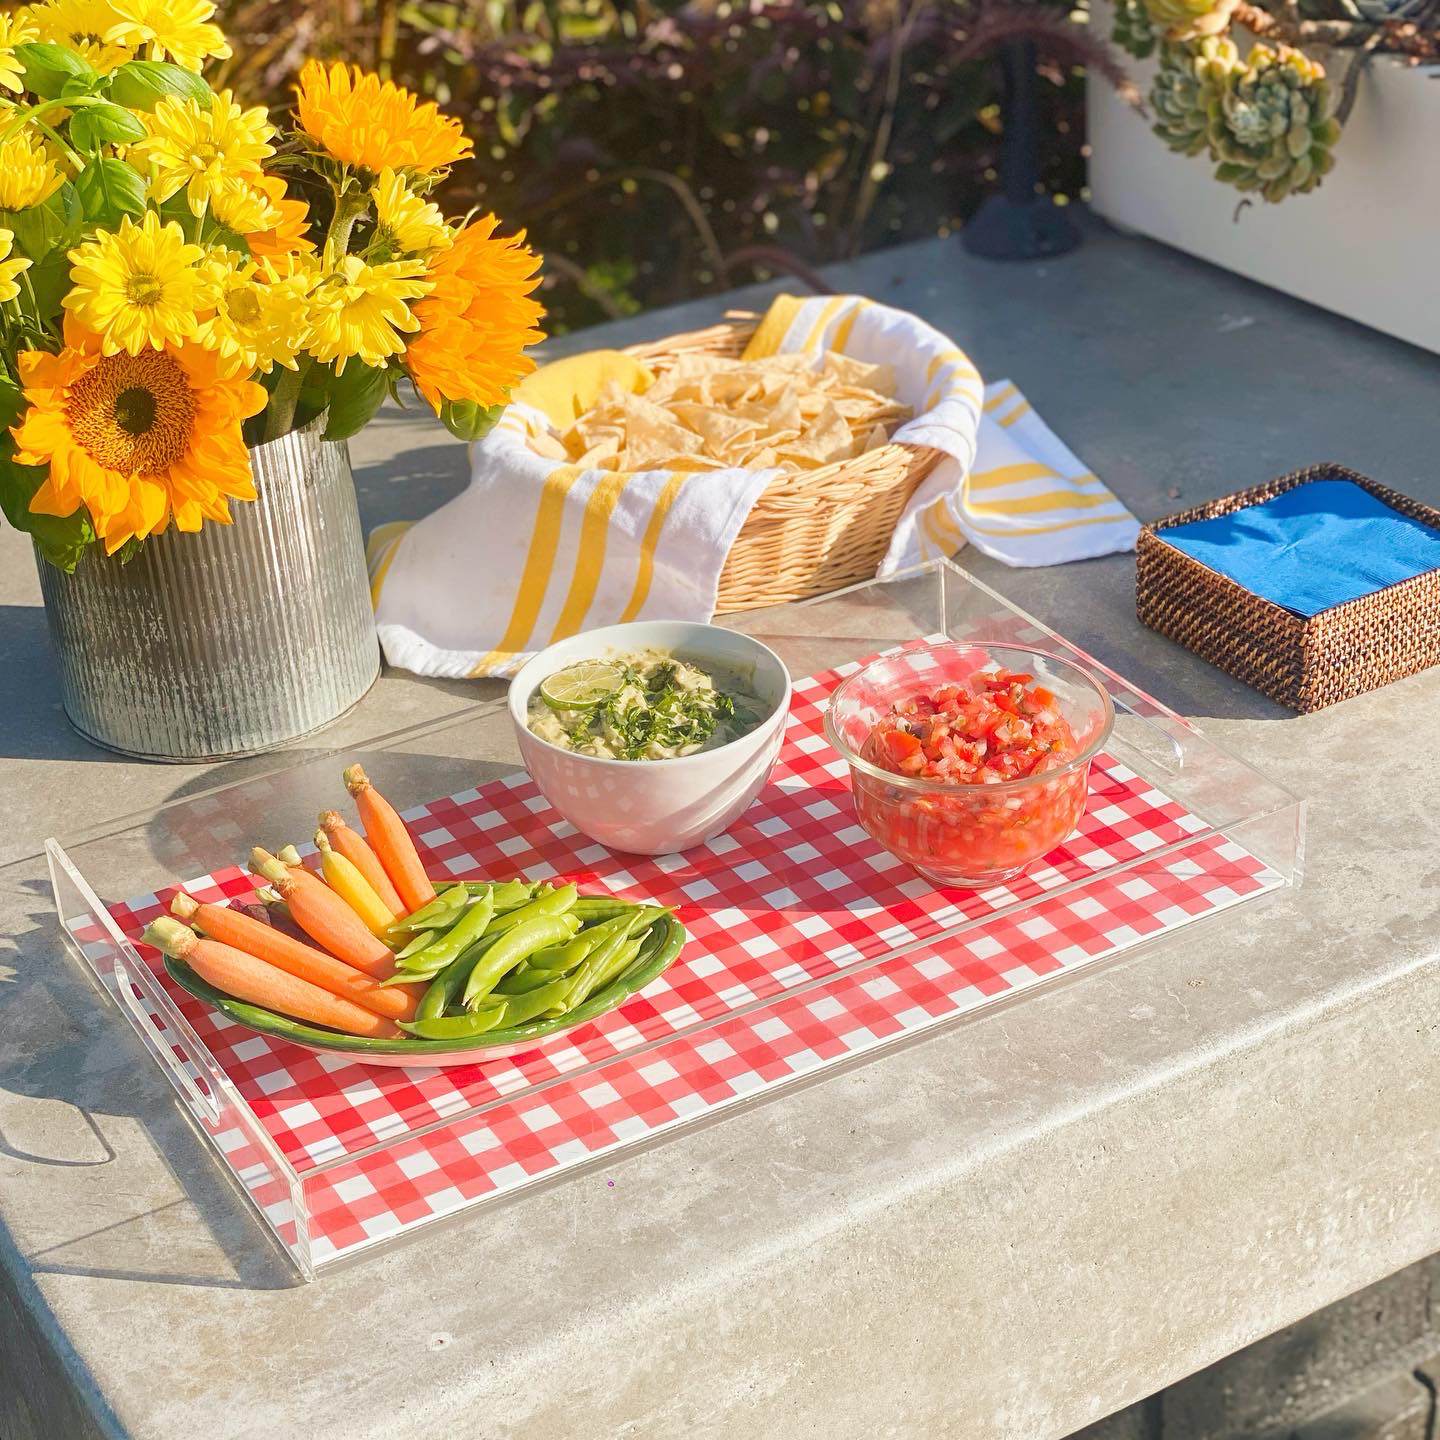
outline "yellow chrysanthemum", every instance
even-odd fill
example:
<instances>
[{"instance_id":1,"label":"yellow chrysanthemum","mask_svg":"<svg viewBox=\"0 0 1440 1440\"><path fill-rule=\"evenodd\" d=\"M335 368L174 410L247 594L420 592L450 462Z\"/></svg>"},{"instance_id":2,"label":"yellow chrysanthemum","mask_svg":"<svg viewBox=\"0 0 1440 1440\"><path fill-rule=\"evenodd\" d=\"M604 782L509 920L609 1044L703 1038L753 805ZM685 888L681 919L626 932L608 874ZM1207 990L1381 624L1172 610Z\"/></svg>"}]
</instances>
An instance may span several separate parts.
<instances>
[{"instance_id":1,"label":"yellow chrysanthemum","mask_svg":"<svg viewBox=\"0 0 1440 1440\"><path fill-rule=\"evenodd\" d=\"M20 287L16 282L16 277L32 265L32 260L24 257L10 259L14 237L11 231L0 228L0 303L17 298L20 292Z\"/></svg>"},{"instance_id":2,"label":"yellow chrysanthemum","mask_svg":"<svg viewBox=\"0 0 1440 1440\"><path fill-rule=\"evenodd\" d=\"M252 255L259 257L278 257L314 249L314 242L308 237L309 209L305 201L288 198L283 177L264 174L255 183L257 189L263 194L276 218L261 229L239 229L245 236Z\"/></svg>"},{"instance_id":3,"label":"yellow chrysanthemum","mask_svg":"<svg viewBox=\"0 0 1440 1440\"><path fill-rule=\"evenodd\" d=\"M33 138L29 131L24 130L0 143L0 209L19 210L41 203L56 191L63 182L63 176L41 142Z\"/></svg>"},{"instance_id":4,"label":"yellow chrysanthemum","mask_svg":"<svg viewBox=\"0 0 1440 1440\"><path fill-rule=\"evenodd\" d=\"M422 253L450 244L451 234L438 207L410 190L401 174L388 166L380 171L373 193L377 225L377 238L388 254Z\"/></svg>"},{"instance_id":5,"label":"yellow chrysanthemum","mask_svg":"<svg viewBox=\"0 0 1440 1440\"><path fill-rule=\"evenodd\" d=\"M461 230L452 247L439 252L428 261L432 292L414 307L421 331L407 347L405 361L417 389L438 412L444 399L470 401L486 408L506 402L513 385L536 367L524 349L544 338L537 326L544 309L529 296L539 283L539 258L524 245L524 235L496 237L497 218L491 214Z\"/></svg>"},{"instance_id":6,"label":"yellow chrysanthemum","mask_svg":"<svg viewBox=\"0 0 1440 1440\"><path fill-rule=\"evenodd\" d=\"M295 355L304 347L307 336L308 294L313 281L303 272L283 273L273 262L248 259L233 252L220 252L210 261L215 287L215 314L201 326L200 341L244 373L271 371L276 364L298 369Z\"/></svg>"},{"instance_id":7,"label":"yellow chrysanthemum","mask_svg":"<svg viewBox=\"0 0 1440 1440\"><path fill-rule=\"evenodd\" d=\"M262 386L228 373L218 355L193 344L135 355L102 355L97 339L67 321L65 346L58 355L33 350L19 355L20 378L29 407L13 430L19 463L47 467L48 475L31 500L31 512L66 517L84 507L109 554L130 540L162 531L172 519L180 530L197 531L205 520L229 523L229 500L256 498L241 423L264 407L267 397Z\"/></svg>"},{"instance_id":8,"label":"yellow chrysanthemum","mask_svg":"<svg viewBox=\"0 0 1440 1440\"><path fill-rule=\"evenodd\" d=\"M48 0L48 2L31 6L27 14L43 41L65 45L75 50L100 73L107 74L131 58L131 52L126 46L109 42L103 37L121 19L108 0Z\"/></svg>"},{"instance_id":9,"label":"yellow chrysanthemum","mask_svg":"<svg viewBox=\"0 0 1440 1440\"><path fill-rule=\"evenodd\" d=\"M297 111L301 129L336 160L377 172L388 166L434 173L473 152L458 119L444 116L433 102L421 102L410 92L376 76L338 63L328 69L313 59L305 64L299 78Z\"/></svg>"},{"instance_id":10,"label":"yellow chrysanthemum","mask_svg":"<svg viewBox=\"0 0 1440 1440\"><path fill-rule=\"evenodd\" d=\"M199 217L212 207L231 228L260 228L268 218L272 224L276 218L263 197L253 190L253 181L260 176L262 162L274 154L274 130L261 106L244 111L227 89L214 95L208 110L192 98L171 97L161 101L152 114L142 117L148 134L130 148L130 156L147 168L151 195L162 203L183 190L191 213ZM229 217L221 215L222 206L228 208ZM241 219L254 223L235 225Z\"/></svg>"},{"instance_id":11,"label":"yellow chrysanthemum","mask_svg":"<svg viewBox=\"0 0 1440 1440\"><path fill-rule=\"evenodd\" d=\"M38 29L28 15L22 11L11 13L0 12L0 87L18 93L23 91L23 67L15 54L15 46L35 41L40 37Z\"/></svg>"},{"instance_id":12,"label":"yellow chrysanthemum","mask_svg":"<svg viewBox=\"0 0 1440 1440\"><path fill-rule=\"evenodd\" d=\"M156 350L194 338L198 330L197 311L206 311L213 305L213 284L200 264L205 255L199 246L187 243L177 222L162 223L155 212L148 211L139 226L126 216L117 232L99 232L94 239L70 251L73 287L62 302L83 326L100 336L105 355L124 351L134 355L148 347Z\"/></svg>"},{"instance_id":13,"label":"yellow chrysanthemum","mask_svg":"<svg viewBox=\"0 0 1440 1440\"><path fill-rule=\"evenodd\" d=\"M135 50L148 46L148 59L169 60L184 68L198 73L207 58L223 59L231 56L232 50L219 27L211 21L217 7L209 0L109 0L117 19L103 34L106 42L125 46Z\"/></svg>"},{"instance_id":14,"label":"yellow chrysanthemum","mask_svg":"<svg viewBox=\"0 0 1440 1440\"><path fill-rule=\"evenodd\" d=\"M321 362L335 362L337 374L341 373L350 357L378 367L406 348L401 334L414 331L419 325L407 303L426 294L429 288L421 261L407 259L369 266L354 254L342 257L337 267L323 277L313 293L310 316L311 333L307 348Z\"/></svg>"}]
</instances>

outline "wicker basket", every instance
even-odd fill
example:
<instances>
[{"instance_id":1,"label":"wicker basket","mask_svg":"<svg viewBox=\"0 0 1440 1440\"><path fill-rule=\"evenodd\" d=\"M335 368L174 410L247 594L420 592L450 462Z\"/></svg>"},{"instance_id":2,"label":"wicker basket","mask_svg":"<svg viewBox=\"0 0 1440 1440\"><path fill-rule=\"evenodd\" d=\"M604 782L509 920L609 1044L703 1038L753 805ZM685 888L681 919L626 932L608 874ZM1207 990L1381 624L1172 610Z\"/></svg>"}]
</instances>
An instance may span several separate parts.
<instances>
[{"instance_id":1,"label":"wicker basket","mask_svg":"<svg viewBox=\"0 0 1440 1440\"><path fill-rule=\"evenodd\" d=\"M1162 537L1167 528L1228 514L1315 479L1349 479L1398 512L1440 529L1440 511L1340 466L1320 464L1142 527L1137 544L1137 612L1141 621L1275 700L1300 712L1314 711L1416 673L1440 662L1440 568L1306 618L1260 597L1180 551Z\"/></svg>"},{"instance_id":2,"label":"wicker basket","mask_svg":"<svg viewBox=\"0 0 1440 1440\"><path fill-rule=\"evenodd\" d=\"M807 598L873 578L888 546L894 527L912 494L943 457L942 451L889 443L852 460L776 477L757 500L736 540L720 575L717 613L729 613ZM628 352L661 374L684 355L703 353L738 358L759 321L755 315L735 313L718 325L630 348Z\"/></svg>"}]
</instances>

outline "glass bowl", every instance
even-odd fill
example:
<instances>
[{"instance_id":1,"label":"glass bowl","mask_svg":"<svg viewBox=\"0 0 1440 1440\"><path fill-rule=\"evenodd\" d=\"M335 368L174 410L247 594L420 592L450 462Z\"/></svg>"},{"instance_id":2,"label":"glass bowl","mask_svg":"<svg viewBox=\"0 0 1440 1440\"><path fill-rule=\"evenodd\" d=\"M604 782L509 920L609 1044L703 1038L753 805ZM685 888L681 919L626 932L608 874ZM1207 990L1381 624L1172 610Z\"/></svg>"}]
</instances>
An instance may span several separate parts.
<instances>
[{"instance_id":1,"label":"glass bowl","mask_svg":"<svg viewBox=\"0 0 1440 1440\"><path fill-rule=\"evenodd\" d=\"M983 888L1010 879L1062 843L1074 830L1086 808L1090 764L1110 735L1115 716L1108 692L1080 666L1047 652L1005 644L949 643L916 648L880 658L848 678L834 691L824 721L827 739L849 764L856 811L862 827L881 845L935 883L947 887ZM1074 756L1037 776L990 783L958 783L898 774L870 763L861 753L872 728L897 703L996 668L1028 675L1054 693L1058 710L1070 726L1079 748Z\"/></svg>"}]
</instances>

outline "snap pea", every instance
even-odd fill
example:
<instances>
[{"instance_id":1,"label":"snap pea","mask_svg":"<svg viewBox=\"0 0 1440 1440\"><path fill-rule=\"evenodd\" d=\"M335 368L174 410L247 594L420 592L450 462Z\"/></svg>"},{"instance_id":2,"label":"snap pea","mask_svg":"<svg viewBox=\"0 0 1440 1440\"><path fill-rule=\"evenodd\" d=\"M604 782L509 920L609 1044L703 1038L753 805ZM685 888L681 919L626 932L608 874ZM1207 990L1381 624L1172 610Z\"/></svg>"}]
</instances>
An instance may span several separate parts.
<instances>
[{"instance_id":1,"label":"snap pea","mask_svg":"<svg viewBox=\"0 0 1440 1440\"><path fill-rule=\"evenodd\" d=\"M436 939L439 932L435 930L424 930L415 935L404 948L397 952L396 957L397 961L401 961L425 948Z\"/></svg>"},{"instance_id":2,"label":"snap pea","mask_svg":"<svg viewBox=\"0 0 1440 1440\"><path fill-rule=\"evenodd\" d=\"M471 946L432 980L417 1009L416 1018L437 1018L456 1002L472 970L479 960L501 937L497 936L486 936Z\"/></svg>"},{"instance_id":3,"label":"snap pea","mask_svg":"<svg viewBox=\"0 0 1440 1440\"><path fill-rule=\"evenodd\" d=\"M506 998L500 1020L495 1028L500 1029L524 1023L543 1013L562 996L567 983L563 978L522 994Z\"/></svg>"},{"instance_id":4,"label":"snap pea","mask_svg":"<svg viewBox=\"0 0 1440 1440\"><path fill-rule=\"evenodd\" d=\"M578 888L572 884L536 897L528 903L495 919L491 927L497 933L516 927L535 917L546 916L558 916L570 910L578 897Z\"/></svg>"},{"instance_id":5,"label":"snap pea","mask_svg":"<svg viewBox=\"0 0 1440 1440\"><path fill-rule=\"evenodd\" d=\"M484 935L493 915L492 897L486 896L473 905L447 932L422 950L400 962L401 967L410 973L437 973L455 959L468 947Z\"/></svg>"},{"instance_id":6,"label":"snap pea","mask_svg":"<svg viewBox=\"0 0 1440 1440\"><path fill-rule=\"evenodd\" d=\"M514 880L503 882L463 882L471 903L489 894L496 914L517 908L530 900L536 892L536 886L532 883Z\"/></svg>"},{"instance_id":7,"label":"snap pea","mask_svg":"<svg viewBox=\"0 0 1440 1440\"><path fill-rule=\"evenodd\" d=\"M536 989L553 983L558 977L556 973L532 969L527 960L499 980L492 991L492 995L516 996L528 993Z\"/></svg>"},{"instance_id":8,"label":"snap pea","mask_svg":"<svg viewBox=\"0 0 1440 1440\"><path fill-rule=\"evenodd\" d=\"M464 988L462 1002L467 1009L472 1008L491 991L500 978L537 950L559 943L569 938L570 932L562 917L551 914L540 914L526 920L504 933L480 960L471 972Z\"/></svg>"},{"instance_id":9,"label":"snap pea","mask_svg":"<svg viewBox=\"0 0 1440 1440\"><path fill-rule=\"evenodd\" d=\"M462 1040L477 1036L496 1027L504 1013L505 1005L496 1005L459 1016L441 1016L400 1023L401 1028L417 1038L433 1040Z\"/></svg>"},{"instance_id":10,"label":"snap pea","mask_svg":"<svg viewBox=\"0 0 1440 1440\"><path fill-rule=\"evenodd\" d=\"M390 927L392 933L410 932L422 930L444 930L457 919L468 900L468 891L464 885L456 885L445 890L433 900L408 916L402 918Z\"/></svg>"},{"instance_id":11,"label":"snap pea","mask_svg":"<svg viewBox=\"0 0 1440 1440\"><path fill-rule=\"evenodd\" d=\"M570 986L564 993L561 1000L551 1006L549 1013L553 1015L562 1014L578 1002L577 997L587 993L593 984L594 978L600 971L624 946L629 932L629 917L621 917L612 924L611 932L601 945L590 954L575 971L569 975Z\"/></svg>"},{"instance_id":12,"label":"snap pea","mask_svg":"<svg viewBox=\"0 0 1440 1440\"><path fill-rule=\"evenodd\" d=\"M633 902L599 896L580 896L572 908L574 913L587 925L600 921L615 918L635 908Z\"/></svg>"},{"instance_id":13,"label":"snap pea","mask_svg":"<svg viewBox=\"0 0 1440 1440\"><path fill-rule=\"evenodd\" d=\"M644 943L645 931L638 935L629 937L607 964L600 968L587 989L575 997L571 1004L578 1004L625 972L634 961Z\"/></svg>"},{"instance_id":14,"label":"snap pea","mask_svg":"<svg viewBox=\"0 0 1440 1440\"><path fill-rule=\"evenodd\" d=\"M555 974L571 970L608 937L608 932L600 924L582 930L570 940L535 953L527 960L527 966L532 970L545 971Z\"/></svg>"}]
</instances>

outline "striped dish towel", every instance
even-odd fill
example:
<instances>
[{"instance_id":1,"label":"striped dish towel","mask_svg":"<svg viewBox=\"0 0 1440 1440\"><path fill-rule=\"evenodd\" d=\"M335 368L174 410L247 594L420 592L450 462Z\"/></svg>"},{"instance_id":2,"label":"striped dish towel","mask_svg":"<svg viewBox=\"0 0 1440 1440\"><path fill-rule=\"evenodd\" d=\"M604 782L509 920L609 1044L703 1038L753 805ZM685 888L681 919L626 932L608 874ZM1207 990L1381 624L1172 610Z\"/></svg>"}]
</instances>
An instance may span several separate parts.
<instances>
[{"instance_id":1,"label":"striped dish towel","mask_svg":"<svg viewBox=\"0 0 1440 1440\"><path fill-rule=\"evenodd\" d=\"M389 663L421 674L456 677L512 674L536 650L583 629L639 618L711 619L724 561L755 501L777 470L701 472L583 470L536 454L529 437L565 427L580 396L595 393L597 372L640 391L648 378L631 358L600 352L559 362L522 383L497 427L471 449L472 479L466 491L418 523L381 526L371 534L368 552L379 636ZM967 542L1011 566L1049 565L1133 548L1139 525L1120 502L1058 440L1008 380L986 385L970 358L944 335L912 314L853 296L781 298L773 303L747 346L746 356L832 350L894 368L897 397L916 412L892 438L945 453L903 512L878 573L881 577L958 550ZM575 394L563 395L573 373Z\"/></svg>"}]
</instances>

